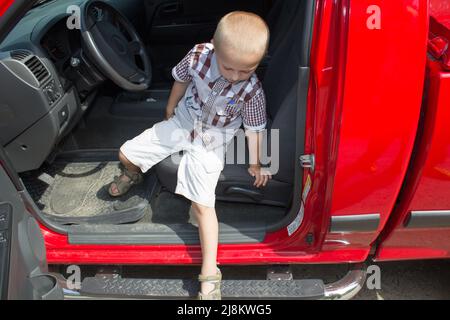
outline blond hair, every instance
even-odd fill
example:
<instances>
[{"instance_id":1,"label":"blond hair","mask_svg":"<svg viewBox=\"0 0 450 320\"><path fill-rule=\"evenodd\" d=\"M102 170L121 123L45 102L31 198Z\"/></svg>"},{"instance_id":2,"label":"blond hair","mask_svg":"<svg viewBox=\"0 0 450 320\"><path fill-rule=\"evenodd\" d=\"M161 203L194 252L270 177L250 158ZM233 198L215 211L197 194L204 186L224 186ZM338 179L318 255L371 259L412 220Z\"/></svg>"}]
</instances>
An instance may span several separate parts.
<instances>
[{"instance_id":1,"label":"blond hair","mask_svg":"<svg viewBox=\"0 0 450 320\"><path fill-rule=\"evenodd\" d=\"M262 18L253 13L241 11L234 11L224 16L220 21L214 35L214 45L219 50L233 50L233 52L258 56L259 59L262 59L268 48L270 35L268 26Z\"/></svg>"}]
</instances>

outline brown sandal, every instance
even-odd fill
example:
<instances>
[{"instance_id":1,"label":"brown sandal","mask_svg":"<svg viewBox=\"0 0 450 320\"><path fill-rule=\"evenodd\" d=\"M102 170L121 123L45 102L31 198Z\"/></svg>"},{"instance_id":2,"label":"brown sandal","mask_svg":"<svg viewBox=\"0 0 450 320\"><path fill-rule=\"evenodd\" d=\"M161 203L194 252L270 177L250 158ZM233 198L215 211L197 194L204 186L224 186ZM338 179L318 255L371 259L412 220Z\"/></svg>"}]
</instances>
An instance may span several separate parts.
<instances>
[{"instance_id":1,"label":"brown sandal","mask_svg":"<svg viewBox=\"0 0 450 320\"><path fill-rule=\"evenodd\" d=\"M219 268L217 268L217 272L216 275L211 276L207 276L199 275L197 279L201 282L209 282L214 284L214 289L207 294L204 294L201 292L198 293L198 300L221 300L221 284L222 276L221 272Z\"/></svg>"},{"instance_id":2,"label":"brown sandal","mask_svg":"<svg viewBox=\"0 0 450 320\"><path fill-rule=\"evenodd\" d=\"M143 180L143 174L138 172L133 172L126 169L124 169L123 174L120 176L115 176L113 182L110 183L108 190L109 194L113 197L118 197L123 195L127 193L132 186L135 185L140 184ZM113 185L115 185L118 192L117 193L113 193L112 189ZM124 176L129 177L129 181L125 181L120 178Z\"/></svg>"}]
</instances>

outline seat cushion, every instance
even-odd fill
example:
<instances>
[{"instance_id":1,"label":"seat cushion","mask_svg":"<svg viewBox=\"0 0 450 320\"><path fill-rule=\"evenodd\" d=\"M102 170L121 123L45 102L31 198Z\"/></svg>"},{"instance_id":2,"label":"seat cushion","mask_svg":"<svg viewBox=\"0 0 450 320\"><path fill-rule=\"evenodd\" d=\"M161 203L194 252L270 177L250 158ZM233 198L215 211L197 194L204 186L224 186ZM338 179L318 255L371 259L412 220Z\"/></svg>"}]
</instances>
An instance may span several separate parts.
<instances>
[{"instance_id":1,"label":"seat cushion","mask_svg":"<svg viewBox=\"0 0 450 320\"><path fill-rule=\"evenodd\" d=\"M226 164L219 178L218 184L216 188L216 198L223 201L255 203L266 204L287 207L291 198L293 186L290 184L276 180L276 176L263 188L259 189L253 186L254 178L249 175L248 170L248 165L242 164ZM174 193L177 183L177 174L178 166L168 157L155 166L158 179L163 186L168 190Z\"/></svg>"}]
</instances>

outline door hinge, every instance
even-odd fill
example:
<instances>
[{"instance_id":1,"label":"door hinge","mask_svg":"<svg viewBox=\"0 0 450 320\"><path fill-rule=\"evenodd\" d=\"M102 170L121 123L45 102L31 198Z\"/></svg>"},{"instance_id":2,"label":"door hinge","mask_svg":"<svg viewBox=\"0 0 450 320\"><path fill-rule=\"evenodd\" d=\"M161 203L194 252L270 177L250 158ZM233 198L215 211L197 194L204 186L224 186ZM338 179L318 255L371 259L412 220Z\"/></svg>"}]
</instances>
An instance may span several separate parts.
<instances>
[{"instance_id":1,"label":"door hinge","mask_svg":"<svg viewBox=\"0 0 450 320\"><path fill-rule=\"evenodd\" d=\"M302 167L306 169L310 169L313 173L315 165L315 158L314 154L310 154L306 155L302 155L300 158L300 163Z\"/></svg>"}]
</instances>

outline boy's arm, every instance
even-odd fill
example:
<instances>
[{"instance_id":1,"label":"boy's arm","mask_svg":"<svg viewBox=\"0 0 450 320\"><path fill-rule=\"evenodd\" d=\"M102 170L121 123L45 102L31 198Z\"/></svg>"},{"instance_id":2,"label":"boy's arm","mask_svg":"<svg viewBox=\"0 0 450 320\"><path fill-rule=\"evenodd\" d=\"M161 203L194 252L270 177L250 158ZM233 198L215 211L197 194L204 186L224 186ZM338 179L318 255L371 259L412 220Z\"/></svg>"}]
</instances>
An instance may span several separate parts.
<instances>
[{"instance_id":1,"label":"boy's arm","mask_svg":"<svg viewBox=\"0 0 450 320\"><path fill-rule=\"evenodd\" d=\"M268 170L261 168L260 162L262 149L263 133L267 123L266 104L265 94L264 94L263 90L259 90L251 99L244 104L243 113L243 122L248 142L250 161L250 165L248 171L251 176L255 178L254 186L258 187L265 186L272 177Z\"/></svg>"},{"instance_id":2,"label":"boy's arm","mask_svg":"<svg viewBox=\"0 0 450 320\"><path fill-rule=\"evenodd\" d=\"M185 57L172 69L172 75L175 81L170 94L166 109L166 119L171 118L177 105L184 95L192 79L191 71L193 62L193 57L197 54L199 54L197 44L193 49L189 51Z\"/></svg>"},{"instance_id":3,"label":"boy's arm","mask_svg":"<svg viewBox=\"0 0 450 320\"><path fill-rule=\"evenodd\" d=\"M272 177L270 173L261 168L260 162L260 158L262 147L263 136L261 131L257 131L245 130L248 142L249 154L250 165L248 171L251 176L255 178L254 186L258 188L265 187L267 183Z\"/></svg>"},{"instance_id":4,"label":"boy's arm","mask_svg":"<svg viewBox=\"0 0 450 320\"><path fill-rule=\"evenodd\" d=\"M190 82L183 82L175 81L170 94L168 102L166 108L166 114L165 116L166 120L172 117L174 113L174 110L179 102L183 97L188 87Z\"/></svg>"}]
</instances>

